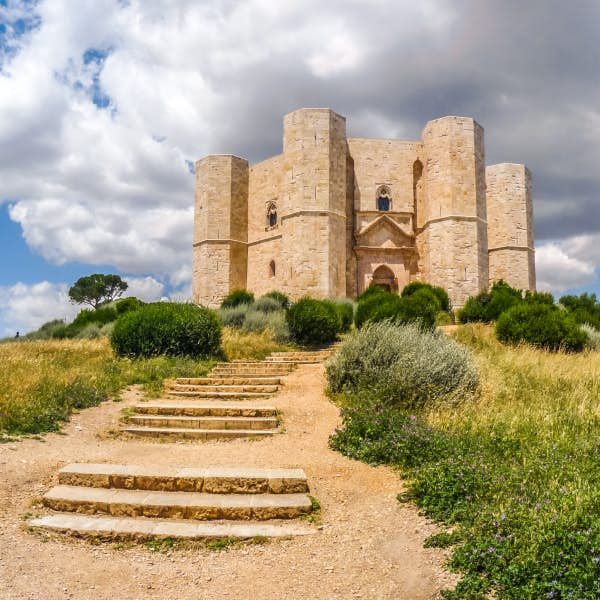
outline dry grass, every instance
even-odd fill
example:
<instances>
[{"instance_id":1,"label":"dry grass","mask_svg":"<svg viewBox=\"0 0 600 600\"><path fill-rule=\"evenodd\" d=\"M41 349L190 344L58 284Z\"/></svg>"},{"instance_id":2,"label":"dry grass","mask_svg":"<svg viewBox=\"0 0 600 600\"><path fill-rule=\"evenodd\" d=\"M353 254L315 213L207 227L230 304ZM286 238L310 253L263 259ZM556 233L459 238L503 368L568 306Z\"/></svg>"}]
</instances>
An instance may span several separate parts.
<instances>
[{"instance_id":1,"label":"dry grass","mask_svg":"<svg viewBox=\"0 0 600 600\"><path fill-rule=\"evenodd\" d=\"M245 332L239 329L224 327L223 331L222 346L228 360L262 360L271 353L277 351L285 351L293 348L289 345L278 343L273 340L271 332L267 330L261 333L251 333Z\"/></svg>"},{"instance_id":2,"label":"dry grass","mask_svg":"<svg viewBox=\"0 0 600 600\"><path fill-rule=\"evenodd\" d=\"M507 433L536 438L544 437L555 442L572 440L573 436L592 434L597 435L600 431L599 415L600 401L600 352L589 351L582 353L547 352L525 345L515 347L502 345L495 339L493 327L473 324L464 326L455 332L455 338L473 349L482 377L482 393L475 402L466 403L457 410L449 410L439 406L429 416L429 421L441 427L467 426L472 430L488 430L500 425Z\"/></svg>"}]
</instances>

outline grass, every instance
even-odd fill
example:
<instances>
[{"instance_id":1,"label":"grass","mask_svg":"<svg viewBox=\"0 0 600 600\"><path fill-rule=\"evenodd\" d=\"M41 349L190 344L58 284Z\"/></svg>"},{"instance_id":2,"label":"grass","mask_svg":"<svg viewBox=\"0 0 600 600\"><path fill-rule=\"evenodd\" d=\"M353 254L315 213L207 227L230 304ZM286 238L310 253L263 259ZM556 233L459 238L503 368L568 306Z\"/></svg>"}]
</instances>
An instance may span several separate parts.
<instances>
[{"instance_id":1,"label":"grass","mask_svg":"<svg viewBox=\"0 0 600 600\"><path fill-rule=\"evenodd\" d=\"M228 360L262 360L273 352L293 349L292 345L275 342L270 331L266 331L258 333L245 332L237 328L223 327L222 346L225 354Z\"/></svg>"},{"instance_id":2,"label":"grass","mask_svg":"<svg viewBox=\"0 0 600 600\"><path fill-rule=\"evenodd\" d=\"M19 435L33 435L57 430L73 411L93 406L110 399L118 400L122 389L128 385L140 384L147 397L158 397L162 392L165 379L179 377L201 377L206 375L214 365L214 361L161 356L145 359L115 358L106 337L90 340L69 339L61 340L27 341L0 344L0 441L8 441ZM268 332L257 334L240 332L225 328L223 335L223 348L229 359L245 359L260 360L273 351L287 349L283 345L273 342Z\"/></svg>"},{"instance_id":3,"label":"grass","mask_svg":"<svg viewBox=\"0 0 600 600\"><path fill-rule=\"evenodd\" d=\"M344 426L331 439L332 446L350 456L369 462L395 464L409 481L409 490L399 501L413 501L447 529L427 542L432 546L454 546L449 565L464 576L454 591L446 593L447 598L557 598L596 599L600 594L600 352L579 354L551 353L525 346L507 347L496 342L491 326L467 325L454 333L458 340L472 349L481 375L481 394L458 405L440 403L412 414L395 409L374 396L345 396Z\"/></svg>"}]
</instances>

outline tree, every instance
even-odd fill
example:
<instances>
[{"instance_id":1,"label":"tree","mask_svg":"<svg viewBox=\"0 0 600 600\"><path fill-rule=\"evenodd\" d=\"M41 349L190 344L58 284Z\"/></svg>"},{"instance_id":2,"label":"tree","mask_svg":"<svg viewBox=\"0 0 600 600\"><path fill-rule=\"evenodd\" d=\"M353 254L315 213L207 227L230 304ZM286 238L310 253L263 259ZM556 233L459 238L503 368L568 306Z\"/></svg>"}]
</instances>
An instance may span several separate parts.
<instances>
[{"instance_id":1,"label":"tree","mask_svg":"<svg viewBox=\"0 0 600 600\"><path fill-rule=\"evenodd\" d=\"M103 303L112 301L120 297L127 288L129 284L122 280L120 276L112 274L93 274L91 275L79 278L69 290L68 294L72 303L81 304L87 304L91 306L95 309Z\"/></svg>"}]
</instances>

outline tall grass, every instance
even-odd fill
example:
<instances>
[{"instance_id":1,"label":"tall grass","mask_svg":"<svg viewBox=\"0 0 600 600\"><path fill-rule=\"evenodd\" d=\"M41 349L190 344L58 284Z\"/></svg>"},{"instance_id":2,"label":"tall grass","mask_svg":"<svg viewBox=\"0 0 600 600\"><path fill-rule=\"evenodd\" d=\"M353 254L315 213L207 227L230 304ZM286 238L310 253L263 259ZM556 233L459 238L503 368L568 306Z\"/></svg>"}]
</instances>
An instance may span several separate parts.
<instances>
[{"instance_id":1,"label":"tall grass","mask_svg":"<svg viewBox=\"0 0 600 600\"><path fill-rule=\"evenodd\" d=\"M450 598L600 598L600 352L580 354L551 353L526 346L505 347L496 340L491 326L467 325L455 333L458 340L472 349L481 375L481 393L466 402L455 404L437 403L413 413L391 409L375 395L345 397L344 427L332 437L332 446L349 455L369 462L397 464L409 481L409 493L401 499L415 501L429 515L452 528L430 540L430 545L455 545L449 565L464 575L456 589L445 595Z\"/></svg>"},{"instance_id":2,"label":"tall grass","mask_svg":"<svg viewBox=\"0 0 600 600\"><path fill-rule=\"evenodd\" d=\"M269 330L262 331L258 333L247 332L236 328L225 327L223 330L222 343L222 347L228 360L262 360L273 352L290 350L292 347L288 344L284 344L274 340L273 335Z\"/></svg>"},{"instance_id":3,"label":"tall grass","mask_svg":"<svg viewBox=\"0 0 600 600\"><path fill-rule=\"evenodd\" d=\"M61 422L67 420L72 411L96 405L111 398L116 399L123 386L141 383L149 396L161 393L164 379L181 375L200 376L207 374L212 362L160 357L144 360L114 359L107 338L93 340L53 340L0 344L0 435L35 434L59 429Z\"/></svg>"}]
</instances>

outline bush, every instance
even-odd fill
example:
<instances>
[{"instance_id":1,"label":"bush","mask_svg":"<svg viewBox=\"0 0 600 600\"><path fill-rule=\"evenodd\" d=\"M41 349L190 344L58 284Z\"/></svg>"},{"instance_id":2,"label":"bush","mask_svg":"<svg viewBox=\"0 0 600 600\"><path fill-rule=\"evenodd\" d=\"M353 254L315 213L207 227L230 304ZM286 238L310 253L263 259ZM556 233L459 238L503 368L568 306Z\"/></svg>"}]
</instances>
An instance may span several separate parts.
<instances>
[{"instance_id":1,"label":"bush","mask_svg":"<svg viewBox=\"0 0 600 600\"><path fill-rule=\"evenodd\" d=\"M101 307L94 310L86 309L80 311L71 324L75 329L79 330L90 323L94 323L102 325L116 320L117 316L117 311L112 307Z\"/></svg>"},{"instance_id":2,"label":"bush","mask_svg":"<svg viewBox=\"0 0 600 600\"><path fill-rule=\"evenodd\" d=\"M270 331L274 340L280 343L288 342L290 338L289 328L286 321L285 315L285 311L281 310L274 312L264 313L251 307L246 316L241 329L246 332L259 333L266 331Z\"/></svg>"},{"instance_id":3,"label":"bush","mask_svg":"<svg viewBox=\"0 0 600 600\"><path fill-rule=\"evenodd\" d=\"M249 304L241 304L237 306L229 308L221 308L216 311L223 325L230 327L238 328L242 327L249 308Z\"/></svg>"},{"instance_id":4,"label":"bush","mask_svg":"<svg viewBox=\"0 0 600 600\"><path fill-rule=\"evenodd\" d=\"M64 320L60 319L56 319L47 322L42 325L38 330L28 333L20 338L26 340L47 340L53 338L56 331L65 327L66 327Z\"/></svg>"},{"instance_id":5,"label":"bush","mask_svg":"<svg viewBox=\"0 0 600 600\"><path fill-rule=\"evenodd\" d=\"M528 290L525 293L524 301L531 304L545 304L553 306L554 304L554 298L552 294L548 292L532 292Z\"/></svg>"},{"instance_id":6,"label":"bush","mask_svg":"<svg viewBox=\"0 0 600 600\"><path fill-rule=\"evenodd\" d=\"M441 310L436 296L430 289L422 288L415 291L412 295L401 297L396 294L387 292L375 293L362 300L358 304L355 316L355 323L357 328L362 327L367 321L378 322L391 319L399 323L420 322L423 327L431 329L435 327L437 313Z\"/></svg>"},{"instance_id":7,"label":"bush","mask_svg":"<svg viewBox=\"0 0 600 600\"><path fill-rule=\"evenodd\" d=\"M286 315L291 337L294 341L302 345L313 346L332 343L336 338L342 327L340 315L331 303L305 297L291 306Z\"/></svg>"},{"instance_id":8,"label":"bush","mask_svg":"<svg viewBox=\"0 0 600 600\"><path fill-rule=\"evenodd\" d=\"M414 281L405 286L401 292L401 296L405 297L413 295L417 291L425 289L431 291L436 297L440 305L440 310L446 312L450 311L450 299L445 289L441 287L432 285L424 282Z\"/></svg>"},{"instance_id":9,"label":"bush","mask_svg":"<svg viewBox=\"0 0 600 600\"><path fill-rule=\"evenodd\" d=\"M126 312L133 310L138 310L143 304L140 300L134 297L129 297L118 300L115 304L117 315L120 315Z\"/></svg>"},{"instance_id":10,"label":"bush","mask_svg":"<svg viewBox=\"0 0 600 600\"><path fill-rule=\"evenodd\" d=\"M285 294L279 291L274 290L263 295L263 297L271 298L277 301L283 309L289 308L290 304L289 297Z\"/></svg>"},{"instance_id":11,"label":"bush","mask_svg":"<svg viewBox=\"0 0 600 600\"><path fill-rule=\"evenodd\" d=\"M462 323L473 322L487 322L496 321L500 315L515 305L522 303L523 299L521 290L513 288L501 279L494 283L489 293L485 292L481 293L477 296L468 298L465 304L458 314L459 321Z\"/></svg>"},{"instance_id":12,"label":"bush","mask_svg":"<svg viewBox=\"0 0 600 600\"><path fill-rule=\"evenodd\" d=\"M418 322L423 327L429 329L434 329L436 324L436 318L439 311L440 313L440 304L436 294L432 291L426 288L421 288L408 297L401 298L400 313L396 320L400 323Z\"/></svg>"},{"instance_id":13,"label":"bush","mask_svg":"<svg viewBox=\"0 0 600 600\"><path fill-rule=\"evenodd\" d=\"M237 289L228 294L223 301L220 308L229 308L238 306L244 304L252 304L254 301L254 295L250 292L243 289Z\"/></svg>"},{"instance_id":14,"label":"bush","mask_svg":"<svg viewBox=\"0 0 600 600\"><path fill-rule=\"evenodd\" d=\"M74 337L78 339L95 339L101 337L101 327L96 323L89 323L81 328Z\"/></svg>"},{"instance_id":15,"label":"bush","mask_svg":"<svg viewBox=\"0 0 600 600\"><path fill-rule=\"evenodd\" d=\"M600 350L600 330L588 324L583 324L580 326L587 336L586 348L591 350L596 351Z\"/></svg>"},{"instance_id":16,"label":"bush","mask_svg":"<svg viewBox=\"0 0 600 600\"><path fill-rule=\"evenodd\" d=\"M478 373L470 351L442 333L425 331L416 324L399 325L391 322L366 323L362 329L351 336L328 362L326 369L331 393L353 393L361 391L370 391L391 404L406 407L421 406L430 401L455 401L473 394L478 388Z\"/></svg>"},{"instance_id":17,"label":"bush","mask_svg":"<svg viewBox=\"0 0 600 600\"><path fill-rule=\"evenodd\" d=\"M339 314L341 321L341 327L340 332L344 333L349 331L354 320L354 304L351 299L343 298L336 298L328 300Z\"/></svg>"},{"instance_id":18,"label":"bush","mask_svg":"<svg viewBox=\"0 0 600 600\"><path fill-rule=\"evenodd\" d=\"M523 303L513 307L501 315L496 325L496 334L499 340L505 343L516 344L524 342L540 348L551 350L582 351L587 341L587 336L568 314L546 304L533 304Z\"/></svg>"},{"instance_id":19,"label":"bush","mask_svg":"<svg viewBox=\"0 0 600 600\"><path fill-rule=\"evenodd\" d=\"M198 357L215 355L220 352L221 324L215 312L209 309L191 304L182 304L166 302L159 302L142 306L139 310L126 312L116 321L110 340L115 353L120 356L139 357L147 357L161 355Z\"/></svg>"},{"instance_id":20,"label":"bush","mask_svg":"<svg viewBox=\"0 0 600 600\"><path fill-rule=\"evenodd\" d=\"M274 298L263 296L252 305L252 309L260 312L267 313L280 311L282 310L282 306L280 302Z\"/></svg>"},{"instance_id":21,"label":"bush","mask_svg":"<svg viewBox=\"0 0 600 600\"><path fill-rule=\"evenodd\" d=\"M376 295L390 293L379 285L371 284L363 293L356 298L356 301L359 302Z\"/></svg>"}]
</instances>

